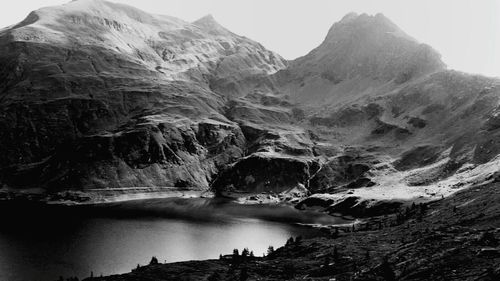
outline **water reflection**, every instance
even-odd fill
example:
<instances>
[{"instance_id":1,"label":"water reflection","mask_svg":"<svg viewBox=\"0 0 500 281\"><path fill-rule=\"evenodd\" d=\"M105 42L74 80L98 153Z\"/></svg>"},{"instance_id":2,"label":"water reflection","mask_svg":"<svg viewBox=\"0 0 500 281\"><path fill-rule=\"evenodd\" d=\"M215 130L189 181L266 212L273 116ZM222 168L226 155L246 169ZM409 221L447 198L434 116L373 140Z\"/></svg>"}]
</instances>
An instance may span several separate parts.
<instances>
[{"instance_id":1,"label":"water reflection","mask_svg":"<svg viewBox=\"0 0 500 281\"><path fill-rule=\"evenodd\" d=\"M0 280L56 280L59 275L85 277L92 271L96 275L128 272L138 264L145 264L154 254L161 261L175 262L185 260L217 258L220 253L231 253L232 249L248 247L258 255L264 253L269 245L280 246L291 236L306 236L317 235L318 231L292 224L296 222L304 223L335 222L333 217L303 213L290 207L276 206L242 206L227 202L204 199L156 199L148 200L109 204L105 206L91 206L66 208L23 204L0 204L2 223L0 227Z\"/></svg>"}]
</instances>

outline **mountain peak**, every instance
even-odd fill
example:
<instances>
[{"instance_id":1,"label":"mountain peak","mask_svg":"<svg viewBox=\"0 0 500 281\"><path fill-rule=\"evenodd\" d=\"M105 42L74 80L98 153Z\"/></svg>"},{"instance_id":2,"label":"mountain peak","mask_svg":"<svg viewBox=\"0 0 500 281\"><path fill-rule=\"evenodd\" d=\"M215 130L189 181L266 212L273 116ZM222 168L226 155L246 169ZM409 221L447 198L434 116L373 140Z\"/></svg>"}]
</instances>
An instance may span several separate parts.
<instances>
[{"instance_id":1,"label":"mountain peak","mask_svg":"<svg viewBox=\"0 0 500 281\"><path fill-rule=\"evenodd\" d=\"M376 79L403 81L442 69L444 65L440 59L440 55L430 47L417 41L408 35L389 19L380 13L374 15L349 13L331 27L323 43L307 55L296 60L293 64L313 66L324 76L330 76L339 81L348 79L358 76Z\"/></svg>"},{"instance_id":2,"label":"mountain peak","mask_svg":"<svg viewBox=\"0 0 500 281\"><path fill-rule=\"evenodd\" d=\"M191 23L194 25L211 34L216 35L223 35L228 34L231 32L230 31L226 29L226 28L219 24L211 14L207 14L201 18Z\"/></svg>"},{"instance_id":3,"label":"mountain peak","mask_svg":"<svg viewBox=\"0 0 500 281\"><path fill-rule=\"evenodd\" d=\"M403 31L394 23L391 20L381 13L377 13L376 15L370 15L365 13L359 14L351 12L345 16L338 22L332 25L328 33L327 37L338 36L339 33L348 33L352 35L355 33L365 32L378 34L379 33L397 33L398 36L404 37L409 40L416 41L416 40L412 38Z\"/></svg>"},{"instance_id":4,"label":"mountain peak","mask_svg":"<svg viewBox=\"0 0 500 281\"><path fill-rule=\"evenodd\" d=\"M72 1L63 5L64 6L73 6L76 8L84 9L87 8L92 8L99 7L103 5L110 3L104 0L72 0Z\"/></svg>"},{"instance_id":5,"label":"mountain peak","mask_svg":"<svg viewBox=\"0 0 500 281\"><path fill-rule=\"evenodd\" d=\"M101 3L106 1L103 0L74 0L70 1L70 3Z\"/></svg>"},{"instance_id":6,"label":"mountain peak","mask_svg":"<svg viewBox=\"0 0 500 281\"><path fill-rule=\"evenodd\" d=\"M204 24L209 23L217 23L215 19L212 14L208 14L195 21L192 23L201 23L199 24L206 23Z\"/></svg>"},{"instance_id":7,"label":"mountain peak","mask_svg":"<svg viewBox=\"0 0 500 281\"><path fill-rule=\"evenodd\" d=\"M341 19L341 22L343 22L355 19L359 16L359 14L355 12L351 12L347 14Z\"/></svg>"}]
</instances>

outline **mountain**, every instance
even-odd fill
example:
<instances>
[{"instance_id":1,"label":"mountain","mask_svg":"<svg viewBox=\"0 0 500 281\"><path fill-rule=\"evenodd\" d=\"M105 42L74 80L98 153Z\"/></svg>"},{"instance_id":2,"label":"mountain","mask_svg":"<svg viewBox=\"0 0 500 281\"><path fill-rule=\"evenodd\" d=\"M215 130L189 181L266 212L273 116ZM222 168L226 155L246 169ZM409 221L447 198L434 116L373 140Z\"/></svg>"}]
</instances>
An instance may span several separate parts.
<instances>
[{"instance_id":1,"label":"mountain","mask_svg":"<svg viewBox=\"0 0 500 281\"><path fill-rule=\"evenodd\" d=\"M271 74L285 67L286 61L256 42L229 32L208 16L191 24L172 17L151 15L129 6L98 0L77 0L61 6L45 8L33 12L22 22L2 31L0 35L0 102L1 114L0 125L2 182L9 187L42 187L54 190L81 188L140 186L194 186L207 189L210 180L220 167L243 155L244 138L238 126L223 115L227 95L236 95L238 90L252 84L252 77Z\"/></svg>"},{"instance_id":2,"label":"mountain","mask_svg":"<svg viewBox=\"0 0 500 281\"><path fill-rule=\"evenodd\" d=\"M362 216L387 213L408 202L433 200L470 186L491 181L500 163L499 117L500 80L448 70L437 51L409 36L383 15L349 14L330 28L323 43L303 57L289 62L254 41L231 32L209 15L191 23L167 16L152 15L128 6L99 0L77 0L61 6L45 8L33 12L21 23L0 31L0 182L8 192L40 190L50 195L63 191L89 192L98 189L112 190L169 188L174 190L191 189L239 196L244 201L293 201L300 208L321 206L325 211Z\"/></svg>"},{"instance_id":3,"label":"mountain","mask_svg":"<svg viewBox=\"0 0 500 281\"><path fill-rule=\"evenodd\" d=\"M266 190L282 186L277 192L298 184L305 186L313 195L300 203L297 207L302 208L318 205L330 212L352 213L357 216L372 215L378 211L387 212L386 207L398 208L394 201L428 200L451 194L463 187L490 181L499 161L500 146L497 140L500 87L499 80L447 70L436 51L410 37L383 15L349 14L331 27L323 43L308 54L288 63L288 67L271 75L273 84L259 87L252 93L234 101L231 119L247 127L254 124L277 131L273 140L270 136L259 140L259 145L252 156L243 158L230 167L214 182L213 187L237 187L244 190ZM279 118L278 111L284 112L288 107L292 116ZM257 95L266 106L256 105Z\"/></svg>"},{"instance_id":4,"label":"mountain","mask_svg":"<svg viewBox=\"0 0 500 281\"><path fill-rule=\"evenodd\" d=\"M374 16L349 14L331 28L322 44L305 56L291 62L289 67L276 74L280 85L279 93L290 97L291 102L304 104L309 113L307 126L321 136L321 131L335 131L336 137L323 136L330 142L368 146L383 146L393 151L383 151L395 157L402 150L427 145L442 146L440 152L453 147L452 155L462 161L487 162L499 153L494 143L487 145L492 152L485 156L479 148L481 144L467 137L479 134L490 135L494 130L489 124L495 120L498 109L499 80L447 70L438 53L430 47L419 43L407 35L381 13Z\"/></svg>"},{"instance_id":5,"label":"mountain","mask_svg":"<svg viewBox=\"0 0 500 281\"><path fill-rule=\"evenodd\" d=\"M444 69L445 65L440 59L440 55L429 46L420 43L406 34L387 18L381 14L373 16L365 14L360 15L353 13L347 15L339 22L332 26L322 44L306 55L291 62L289 67L283 74L286 86L285 90L289 91L291 96L305 103L323 103L335 98L337 104L342 99L352 100L357 97L358 92L362 92L364 88L379 87L391 81L400 84L428 73Z\"/></svg>"}]
</instances>

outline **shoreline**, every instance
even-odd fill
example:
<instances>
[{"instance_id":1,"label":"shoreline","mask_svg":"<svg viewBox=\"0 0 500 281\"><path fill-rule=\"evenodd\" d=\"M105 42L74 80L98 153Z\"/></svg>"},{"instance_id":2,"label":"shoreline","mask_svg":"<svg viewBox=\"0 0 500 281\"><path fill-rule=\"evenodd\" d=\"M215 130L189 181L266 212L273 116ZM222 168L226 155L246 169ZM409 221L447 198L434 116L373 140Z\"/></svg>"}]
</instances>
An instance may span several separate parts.
<instances>
[{"instance_id":1,"label":"shoreline","mask_svg":"<svg viewBox=\"0 0 500 281\"><path fill-rule=\"evenodd\" d=\"M73 190L63 191L56 193L32 193L21 190L0 190L0 201L13 201L17 200L38 202L50 205L65 205L69 206L76 205L97 205L109 203L115 203L148 199L179 198L214 198L212 191L187 188L183 189L175 187L134 187L130 188L103 189Z\"/></svg>"}]
</instances>

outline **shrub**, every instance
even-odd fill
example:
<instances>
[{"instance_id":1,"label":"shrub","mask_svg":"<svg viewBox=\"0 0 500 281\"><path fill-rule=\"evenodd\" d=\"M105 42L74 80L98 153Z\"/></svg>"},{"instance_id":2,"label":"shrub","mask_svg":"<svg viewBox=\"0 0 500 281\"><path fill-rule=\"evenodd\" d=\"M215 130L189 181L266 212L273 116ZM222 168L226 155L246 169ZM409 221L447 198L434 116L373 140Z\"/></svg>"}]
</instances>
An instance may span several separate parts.
<instances>
[{"instance_id":1,"label":"shrub","mask_svg":"<svg viewBox=\"0 0 500 281\"><path fill-rule=\"evenodd\" d=\"M244 258L249 256L250 252L248 248L244 248L242 252L241 256L244 257Z\"/></svg>"},{"instance_id":2,"label":"shrub","mask_svg":"<svg viewBox=\"0 0 500 281\"><path fill-rule=\"evenodd\" d=\"M267 254L268 256L274 253L274 247L273 246L269 246L267 252Z\"/></svg>"},{"instance_id":3,"label":"shrub","mask_svg":"<svg viewBox=\"0 0 500 281\"><path fill-rule=\"evenodd\" d=\"M151 260L149 264L151 265L155 265L159 263L157 258L154 256L151 258Z\"/></svg>"}]
</instances>

